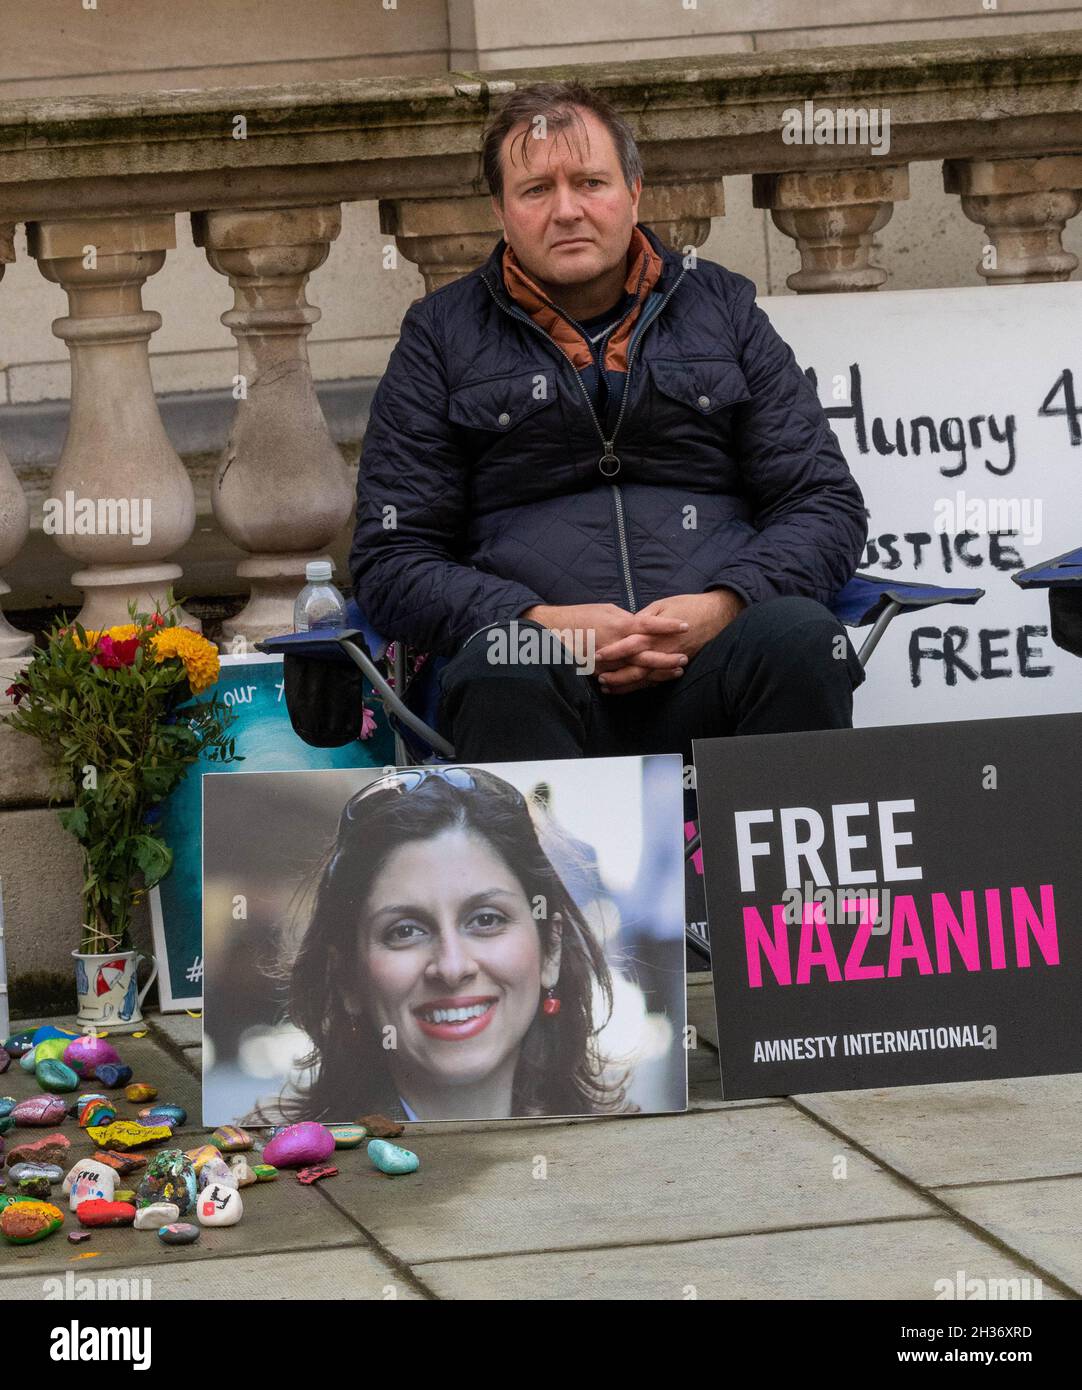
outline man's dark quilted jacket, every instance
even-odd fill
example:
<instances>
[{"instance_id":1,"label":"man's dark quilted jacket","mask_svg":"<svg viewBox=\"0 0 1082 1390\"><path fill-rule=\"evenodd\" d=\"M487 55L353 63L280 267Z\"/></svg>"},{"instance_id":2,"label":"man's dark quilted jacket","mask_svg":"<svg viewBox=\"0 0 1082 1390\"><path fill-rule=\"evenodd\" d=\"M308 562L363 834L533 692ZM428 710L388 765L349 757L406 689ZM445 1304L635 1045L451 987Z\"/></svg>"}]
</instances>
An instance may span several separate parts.
<instances>
[{"instance_id":1,"label":"man's dark quilted jacket","mask_svg":"<svg viewBox=\"0 0 1082 1390\"><path fill-rule=\"evenodd\" d=\"M726 586L753 603L780 595L806 595L827 603L854 573L867 534L863 500L812 386L756 302L753 282L705 259L688 266L643 228L664 264L656 287L639 314L629 355L626 400L611 450L619 464L600 464L613 433L595 420L585 382L549 336L508 296L501 275L502 239L484 266L411 305L373 402L362 453L350 565L357 601L375 629L428 651L450 655L475 631L539 604L611 603L633 612L660 598Z\"/></svg>"}]
</instances>

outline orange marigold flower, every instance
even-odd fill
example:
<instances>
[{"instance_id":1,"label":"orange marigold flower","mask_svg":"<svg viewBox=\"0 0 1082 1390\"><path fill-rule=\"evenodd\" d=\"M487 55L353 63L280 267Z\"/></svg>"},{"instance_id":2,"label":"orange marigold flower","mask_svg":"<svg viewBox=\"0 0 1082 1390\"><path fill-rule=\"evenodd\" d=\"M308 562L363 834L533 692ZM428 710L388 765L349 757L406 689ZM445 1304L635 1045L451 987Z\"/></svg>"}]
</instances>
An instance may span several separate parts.
<instances>
[{"instance_id":1,"label":"orange marigold flower","mask_svg":"<svg viewBox=\"0 0 1082 1390\"><path fill-rule=\"evenodd\" d=\"M217 681L219 674L219 658L216 646L190 629L175 626L157 629L150 637L155 662L160 663L169 658L179 658L183 664L193 694L199 694Z\"/></svg>"}]
</instances>

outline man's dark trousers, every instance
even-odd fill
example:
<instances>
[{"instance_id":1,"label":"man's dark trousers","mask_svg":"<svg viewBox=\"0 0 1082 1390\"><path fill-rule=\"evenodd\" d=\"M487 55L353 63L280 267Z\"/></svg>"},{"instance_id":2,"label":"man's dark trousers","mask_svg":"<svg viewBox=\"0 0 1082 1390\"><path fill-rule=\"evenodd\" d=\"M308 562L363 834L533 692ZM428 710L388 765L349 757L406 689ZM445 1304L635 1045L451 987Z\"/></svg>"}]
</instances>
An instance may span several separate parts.
<instances>
[{"instance_id":1,"label":"man's dark trousers","mask_svg":"<svg viewBox=\"0 0 1082 1390\"><path fill-rule=\"evenodd\" d=\"M455 748L455 758L465 762L506 761L680 752L691 765L693 738L852 727L853 691L865 677L844 628L824 606L809 598L783 597L749 606L691 659L681 676L629 694L603 693L593 676L580 675L571 660L520 664L494 662L493 627L478 632L440 672L439 729ZM517 618L518 628L531 625Z\"/></svg>"}]
</instances>

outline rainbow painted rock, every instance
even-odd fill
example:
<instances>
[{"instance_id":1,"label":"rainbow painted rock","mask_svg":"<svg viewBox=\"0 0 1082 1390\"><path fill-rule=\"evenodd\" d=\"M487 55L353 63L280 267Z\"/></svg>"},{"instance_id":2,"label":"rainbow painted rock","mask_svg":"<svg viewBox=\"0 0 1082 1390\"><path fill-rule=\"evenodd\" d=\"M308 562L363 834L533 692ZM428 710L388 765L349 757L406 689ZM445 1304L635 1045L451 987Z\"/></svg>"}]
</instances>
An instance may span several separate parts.
<instances>
[{"instance_id":1,"label":"rainbow painted rock","mask_svg":"<svg viewBox=\"0 0 1082 1390\"><path fill-rule=\"evenodd\" d=\"M217 1227L231 1226L238 1223L243 1215L243 1202L237 1189L219 1184L212 1184L199 1195L196 1206L199 1223L204 1226Z\"/></svg>"},{"instance_id":2,"label":"rainbow painted rock","mask_svg":"<svg viewBox=\"0 0 1082 1390\"><path fill-rule=\"evenodd\" d=\"M67 1107L62 1097L51 1095L37 1095L19 1101L11 1112L16 1126L45 1127L60 1123L66 1116Z\"/></svg>"},{"instance_id":3,"label":"rainbow painted rock","mask_svg":"<svg viewBox=\"0 0 1082 1390\"><path fill-rule=\"evenodd\" d=\"M391 1175L411 1174L419 1168L419 1158L415 1153L384 1140L374 1139L368 1143L367 1152L371 1161L381 1172Z\"/></svg>"},{"instance_id":4,"label":"rainbow painted rock","mask_svg":"<svg viewBox=\"0 0 1082 1390\"><path fill-rule=\"evenodd\" d=\"M125 1098L132 1103L136 1103L153 1101L158 1095L157 1088L147 1083L129 1083L125 1089Z\"/></svg>"},{"instance_id":5,"label":"rainbow painted rock","mask_svg":"<svg viewBox=\"0 0 1082 1390\"><path fill-rule=\"evenodd\" d=\"M330 1131L317 1122L302 1122L285 1127L270 1140L263 1150L263 1157L266 1162L280 1168L300 1168L324 1162L334 1150L335 1141Z\"/></svg>"},{"instance_id":6,"label":"rainbow painted rock","mask_svg":"<svg viewBox=\"0 0 1082 1390\"><path fill-rule=\"evenodd\" d=\"M78 1161L63 1180L63 1191L69 1195L69 1210L76 1211L83 1202L90 1200L114 1201L117 1182L115 1171L106 1165L91 1159Z\"/></svg>"},{"instance_id":7,"label":"rainbow painted rock","mask_svg":"<svg viewBox=\"0 0 1082 1390\"><path fill-rule=\"evenodd\" d=\"M210 1137L210 1143L225 1153L237 1153L249 1150L253 1147L254 1142L251 1136L241 1128L225 1125L214 1130Z\"/></svg>"},{"instance_id":8,"label":"rainbow painted rock","mask_svg":"<svg viewBox=\"0 0 1082 1390\"><path fill-rule=\"evenodd\" d=\"M169 1245L184 1245L191 1244L198 1240L200 1235L199 1227L189 1223L178 1222L164 1225L158 1231L158 1236L162 1243Z\"/></svg>"},{"instance_id":9,"label":"rainbow painted rock","mask_svg":"<svg viewBox=\"0 0 1082 1390\"><path fill-rule=\"evenodd\" d=\"M95 1067L93 1071L94 1078L106 1087L113 1089L126 1086L132 1080L133 1072L131 1066L118 1062L105 1062Z\"/></svg>"},{"instance_id":10,"label":"rainbow painted rock","mask_svg":"<svg viewBox=\"0 0 1082 1390\"><path fill-rule=\"evenodd\" d=\"M11 1244L29 1244L43 1239L62 1227L64 1217L63 1212L51 1203L34 1200L10 1202L0 1214L0 1235Z\"/></svg>"},{"instance_id":11,"label":"rainbow painted rock","mask_svg":"<svg viewBox=\"0 0 1082 1390\"><path fill-rule=\"evenodd\" d=\"M143 1124L158 1125L166 1124L175 1129L183 1127L187 1120L187 1113L184 1108L176 1105L159 1103L151 1106L145 1107L138 1112L138 1118Z\"/></svg>"},{"instance_id":12,"label":"rainbow painted rock","mask_svg":"<svg viewBox=\"0 0 1082 1390\"><path fill-rule=\"evenodd\" d=\"M69 1161L70 1141L61 1133L55 1133L38 1140L15 1146L10 1150L7 1160L9 1165L24 1162L42 1164L55 1164L62 1167Z\"/></svg>"},{"instance_id":13,"label":"rainbow painted rock","mask_svg":"<svg viewBox=\"0 0 1082 1390\"><path fill-rule=\"evenodd\" d=\"M171 1149L156 1154L150 1161L136 1193L136 1207L141 1208L168 1202L176 1205L178 1217L187 1213L196 1200L198 1181L193 1162L181 1150ZM164 1224L164 1219L156 1224Z\"/></svg>"},{"instance_id":14,"label":"rainbow painted rock","mask_svg":"<svg viewBox=\"0 0 1082 1390\"><path fill-rule=\"evenodd\" d=\"M129 1203L92 1199L81 1202L76 1213L81 1226L92 1229L102 1227L128 1226L133 1225L136 1213L135 1207Z\"/></svg>"},{"instance_id":15,"label":"rainbow painted rock","mask_svg":"<svg viewBox=\"0 0 1082 1390\"><path fill-rule=\"evenodd\" d=\"M172 1129L168 1126L146 1126L129 1121L115 1121L104 1127L89 1127L86 1132L95 1144L104 1147L114 1146L121 1151L160 1142L172 1138Z\"/></svg>"},{"instance_id":16,"label":"rainbow painted rock","mask_svg":"<svg viewBox=\"0 0 1082 1390\"><path fill-rule=\"evenodd\" d=\"M74 1070L57 1059L48 1058L37 1062L35 1069L35 1077L42 1090L52 1093L69 1093L78 1090L79 1078Z\"/></svg>"},{"instance_id":17,"label":"rainbow painted rock","mask_svg":"<svg viewBox=\"0 0 1082 1390\"><path fill-rule=\"evenodd\" d=\"M123 1153L108 1150L95 1153L93 1159L114 1169L119 1176L126 1176L146 1166L147 1162L146 1157L133 1153Z\"/></svg>"},{"instance_id":18,"label":"rainbow painted rock","mask_svg":"<svg viewBox=\"0 0 1082 1390\"><path fill-rule=\"evenodd\" d=\"M367 1128L360 1124L338 1124L327 1127L334 1138L336 1149L353 1149L359 1147L364 1140L369 1137Z\"/></svg>"},{"instance_id":19,"label":"rainbow painted rock","mask_svg":"<svg viewBox=\"0 0 1082 1390\"><path fill-rule=\"evenodd\" d=\"M91 1075L99 1065L111 1063L120 1063L121 1059L115 1048L104 1038L89 1035L79 1037L68 1044L63 1053L64 1062L85 1076Z\"/></svg>"},{"instance_id":20,"label":"rainbow painted rock","mask_svg":"<svg viewBox=\"0 0 1082 1390\"><path fill-rule=\"evenodd\" d=\"M86 1101L80 1109L77 1117L79 1126L84 1129L105 1127L116 1118L116 1109L112 1104L103 1099L91 1099Z\"/></svg>"}]
</instances>

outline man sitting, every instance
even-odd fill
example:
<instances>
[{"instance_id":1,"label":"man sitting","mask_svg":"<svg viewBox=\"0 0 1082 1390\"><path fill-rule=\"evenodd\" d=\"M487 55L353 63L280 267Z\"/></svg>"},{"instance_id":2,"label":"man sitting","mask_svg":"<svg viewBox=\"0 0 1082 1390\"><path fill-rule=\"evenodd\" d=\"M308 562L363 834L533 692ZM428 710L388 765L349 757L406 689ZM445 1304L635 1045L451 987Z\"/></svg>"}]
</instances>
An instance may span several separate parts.
<instances>
[{"instance_id":1,"label":"man sitting","mask_svg":"<svg viewBox=\"0 0 1082 1390\"><path fill-rule=\"evenodd\" d=\"M504 234L484 266L411 305L373 402L360 465L351 570L357 600L375 628L426 651L453 657L440 673L440 727L464 762L681 751L690 762L692 738L851 726L853 688L864 678L847 635L825 606L853 575L867 535L863 500L810 383L756 302L753 282L715 263L670 251L637 219L643 169L630 129L604 100L575 82L531 85L513 93L485 135L484 170ZM524 644L523 628L559 635Z\"/></svg>"}]
</instances>

